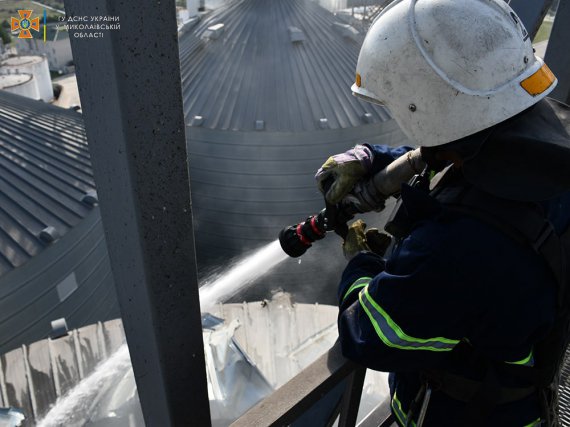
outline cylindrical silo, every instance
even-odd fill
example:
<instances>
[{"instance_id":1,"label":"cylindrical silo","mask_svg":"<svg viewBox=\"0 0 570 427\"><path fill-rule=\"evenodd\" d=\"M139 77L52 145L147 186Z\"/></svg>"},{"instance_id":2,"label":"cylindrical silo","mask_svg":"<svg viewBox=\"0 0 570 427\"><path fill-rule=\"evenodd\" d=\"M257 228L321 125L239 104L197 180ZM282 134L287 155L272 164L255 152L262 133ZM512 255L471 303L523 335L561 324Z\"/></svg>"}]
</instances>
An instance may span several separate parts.
<instances>
[{"instance_id":1,"label":"cylindrical silo","mask_svg":"<svg viewBox=\"0 0 570 427\"><path fill-rule=\"evenodd\" d=\"M189 17L194 17L198 15L199 1L200 0L186 0L186 5Z\"/></svg>"},{"instance_id":2,"label":"cylindrical silo","mask_svg":"<svg viewBox=\"0 0 570 427\"><path fill-rule=\"evenodd\" d=\"M329 155L344 151L359 142L382 143L399 145L408 141L384 108L363 102L352 96L350 89L363 36L355 29L337 21L335 16L311 0L242 0L229 3L202 19L199 25L180 39L180 53L193 208L198 261L201 274L215 267L228 265L231 259L276 239L280 229L317 213L324 207L324 202L312 176ZM287 260L264 284L268 287L282 287L304 302L315 302L316 294L298 293L295 287L303 286L309 290L336 285L344 264L338 236L331 236L315 245L302 259L301 265L297 260ZM335 300L333 289L327 302ZM255 298L265 297L256 293Z\"/></svg>"},{"instance_id":3,"label":"cylindrical silo","mask_svg":"<svg viewBox=\"0 0 570 427\"><path fill-rule=\"evenodd\" d=\"M37 100L40 99L37 83L33 75L29 74L19 73L17 74L0 74L0 89L9 92Z\"/></svg>"},{"instance_id":4,"label":"cylindrical silo","mask_svg":"<svg viewBox=\"0 0 570 427\"><path fill-rule=\"evenodd\" d=\"M12 73L25 73L33 75L38 87L40 99L47 103L53 99L53 91L47 58L43 56L27 55L25 56L15 56L7 58L0 63L0 71Z\"/></svg>"},{"instance_id":5,"label":"cylindrical silo","mask_svg":"<svg viewBox=\"0 0 570 427\"><path fill-rule=\"evenodd\" d=\"M0 308L0 354L50 335L53 321L64 318L70 329L120 316L103 229L82 115L73 110L60 108L47 103L0 91ZM17 77L0 75L0 80Z\"/></svg>"}]
</instances>

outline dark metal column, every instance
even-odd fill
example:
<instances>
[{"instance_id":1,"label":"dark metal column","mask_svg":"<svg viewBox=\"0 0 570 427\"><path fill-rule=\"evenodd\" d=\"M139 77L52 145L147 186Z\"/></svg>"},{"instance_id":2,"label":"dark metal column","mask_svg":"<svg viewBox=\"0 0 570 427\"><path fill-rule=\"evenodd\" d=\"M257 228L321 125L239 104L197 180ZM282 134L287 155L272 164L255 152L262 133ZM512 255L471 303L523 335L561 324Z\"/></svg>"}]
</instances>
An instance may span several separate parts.
<instances>
[{"instance_id":1,"label":"dark metal column","mask_svg":"<svg viewBox=\"0 0 570 427\"><path fill-rule=\"evenodd\" d=\"M514 10L521 20L530 35L531 39L533 39L542 23L547 12L554 0L535 0L531 1L525 0L511 0L509 3L510 7Z\"/></svg>"},{"instance_id":2,"label":"dark metal column","mask_svg":"<svg viewBox=\"0 0 570 427\"><path fill-rule=\"evenodd\" d=\"M551 69L558 79L558 84L550 96L563 102L570 103L570 55L568 49L570 42L570 1L566 0L561 0L556 15L546 52L545 61Z\"/></svg>"},{"instance_id":3,"label":"dark metal column","mask_svg":"<svg viewBox=\"0 0 570 427\"><path fill-rule=\"evenodd\" d=\"M183 114L174 0L141 0L135 3L119 0L66 0L67 17L119 17L119 21L105 22L112 25L120 24L120 30L103 30L97 39L84 34L98 31L80 29L69 31L82 106L114 277L146 426L209 426L210 422L199 303Z\"/></svg>"}]
</instances>

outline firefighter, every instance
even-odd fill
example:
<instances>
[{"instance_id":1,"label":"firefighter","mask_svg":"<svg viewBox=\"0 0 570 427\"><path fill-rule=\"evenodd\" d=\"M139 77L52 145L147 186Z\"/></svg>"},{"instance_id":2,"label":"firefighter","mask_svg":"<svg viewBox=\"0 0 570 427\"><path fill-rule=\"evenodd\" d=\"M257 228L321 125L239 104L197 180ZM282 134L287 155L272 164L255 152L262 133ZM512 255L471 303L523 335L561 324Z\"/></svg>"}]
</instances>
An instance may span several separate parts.
<instances>
[{"instance_id":1,"label":"firefighter","mask_svg":"<svg viewBox=\"0 0 570 427\"><path fill-rule=\"evenodd\" d=\"M340 341L345 356L371 369L390 372L391 409L399 426L483 426L520 427L556 425L554 382L568 336L567 266L570 235L570 139L563 124L569 108L546 98L558 81L542 60L534 55L529 35L515 13L503 0L398 0L386 7L370 28L359 55L353 94L364 100L385 106L410 140L421 146L422 162L409 163L419 173L412 182L401 186L400 197L387 228L393 232L395 244L386 258L375 244L379 234L359 220L352 224L342 247L349 261L338 288ZM383 210L386 196L375 188L373 177L395 159L411 152L409 147L396 148L363 144L328 159L315 176L329 204L350 200L363 212ZM333 177L333 185L324 192L323 183Z\"/></svg>"}]
</instances>

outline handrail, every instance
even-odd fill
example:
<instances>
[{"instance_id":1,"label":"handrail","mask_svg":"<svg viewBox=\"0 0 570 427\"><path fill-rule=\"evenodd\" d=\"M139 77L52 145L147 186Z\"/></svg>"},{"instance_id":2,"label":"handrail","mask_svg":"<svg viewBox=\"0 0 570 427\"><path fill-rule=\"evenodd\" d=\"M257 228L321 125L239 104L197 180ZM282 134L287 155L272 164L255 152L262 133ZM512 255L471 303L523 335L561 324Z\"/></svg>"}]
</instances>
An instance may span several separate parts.
<instances>
[{"instance_id":1,"label":"handrail","mask_svg":"<svg viewBox=\"0 0 570 427\"><path fill-rule=\"evenodd\" d=\"M248 411L232 424L231 427L272 426L282 426L291 424L341 382L347 379L347 384L339 407L331 412L331 424L340 412L339 427L351 427L355 426L366 369L344 358L341 353L340 346L337 342L330 350L277 390Z\"/></svg>"}]
</instances>

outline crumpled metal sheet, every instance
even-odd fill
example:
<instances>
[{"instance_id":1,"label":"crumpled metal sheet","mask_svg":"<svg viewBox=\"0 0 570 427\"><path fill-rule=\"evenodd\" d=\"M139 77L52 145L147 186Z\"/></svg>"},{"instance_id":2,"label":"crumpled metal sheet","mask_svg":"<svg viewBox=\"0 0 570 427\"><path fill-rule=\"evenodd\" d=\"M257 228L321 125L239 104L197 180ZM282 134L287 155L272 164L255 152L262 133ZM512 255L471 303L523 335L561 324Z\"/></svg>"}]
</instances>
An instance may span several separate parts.
<instances>
[{"instance_id":1,"label":"crumpled metal sheet","mask_svg":"<svg viewBox=\"0 0 570 427\"><path fill-rule=\"evenodd\" d=\"M97 366L93 372L75 385L66 396L62 396L39 423L40 427L54 427L64 425L68 427L141 427L145 425L127 345L123 344L118 350ZM203 336L208 380L208 389L213 427L227 426L255 404L273 391L272 387L234 339L234 335L240 324L238 319L226 322L221 318L206 313L202 317ZM0 407L0 427L14 427L19 424L4 424L4 414Z\"/></svg>"},{"instance_id":2,"label":"crumpled metal sheet","mask_svg":"<svg viewBox=\"0 0 570 427\"><path fill-rule=\"evenodd\" d=\"M0 408L0 427L17 427L22 425L22 421L26 418L25 417L21 410L14 408Z\"/></svg>"},{"instance_id":3,"label":"crumpled metal sheet","mask_svg":"<svg viewBox=\"0 0 570 427\"><path fill-rule=\"evenodd\" d=\"M220 325L215 330L204 330L204 343L211 413L213 426L226 426L236 419L248 409L272 392L272 388L270 384L242 350L234 339L234 332L239 326L239 321L235 319L226 325Z\"/></svg>"}]
</instances>

